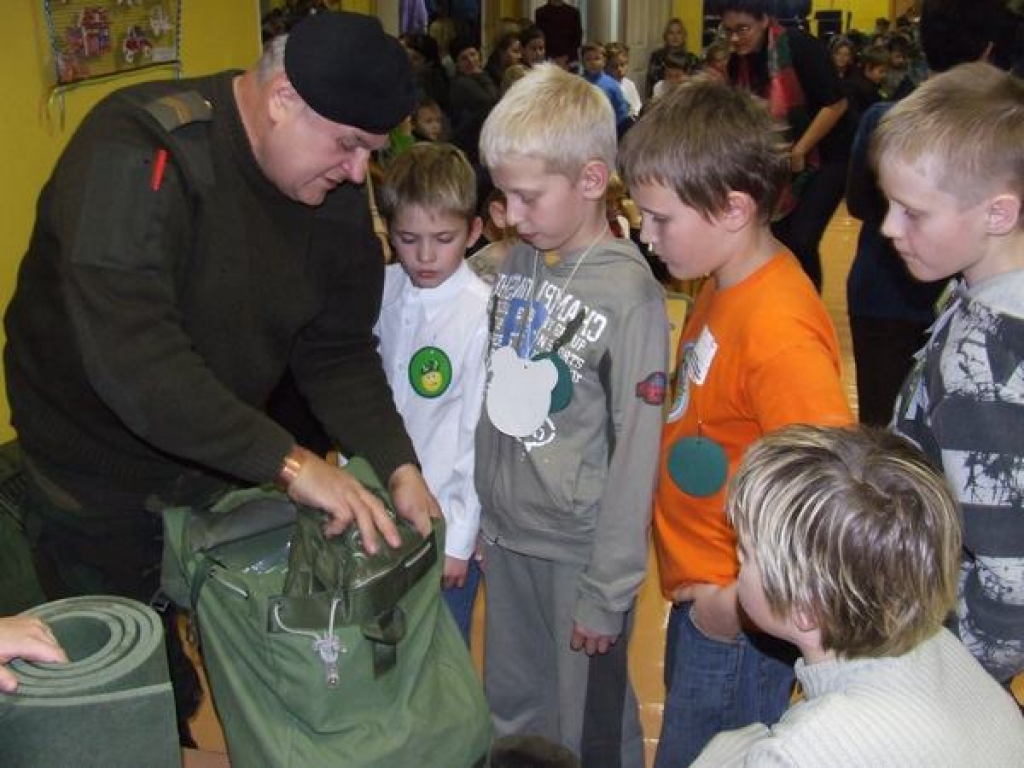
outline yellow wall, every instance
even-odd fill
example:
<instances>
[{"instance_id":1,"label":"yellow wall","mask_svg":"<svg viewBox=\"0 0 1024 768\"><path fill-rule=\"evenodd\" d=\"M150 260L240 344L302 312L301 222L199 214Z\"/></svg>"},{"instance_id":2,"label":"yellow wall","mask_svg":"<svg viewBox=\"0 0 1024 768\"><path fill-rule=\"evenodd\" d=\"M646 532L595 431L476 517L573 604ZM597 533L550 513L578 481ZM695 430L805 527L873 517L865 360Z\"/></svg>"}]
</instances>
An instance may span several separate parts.
<instances>
[{"instance_id":1,"label":"yellow wall","mask_svg":"<svg viewBox=\"0 0 1024 768\"><path fill-rule=\"evenodd\" d=\"M368 14L375 12L376 3L375 0L337 0L336 6L339 10L343 10ZM397 0L383 0L386 2L394 2Z\"/></svg>"},{"instance_id":2,"label":"yellow wall","mask_svg":"<svg viewBox=\"0 0 1024 768\"><path fill-rule=\"evenodd\" d=\"M679 17L687 30L687 45L691 52L700 54L701 34L703 27L703 3L698 0L675 0L673 17ZM662 43L659 38L652 47L657 47Z\"/></svg>"},{"instance_id":3,"label":"yellow wall","mask_svg":"<svg viewBox=\"0 0 1024 768\"><path fill-rule=\"evenodd\" d=\"M0 70L5 73L4 106L0 113L0 167L3 171L0 187L0 306L5 308L13 292L17 268L26 246L33 222L36 198L67 139L89 108L108 92L127 83L172 76L168 69L151 70L101 85L81 86L66 95L63 128L59 124L58 109L49 110L52 120L47 119L46 103L54 77L41 1L37 0L4 0L4 42L0 49ZM253 62L259 53L258 5L254 0L187 0L183 4L181 49L185 76L192 76L229 68L242 68ZM5 396L0 395L0 441L12 437Z\"/></svg>"}]
</instances>

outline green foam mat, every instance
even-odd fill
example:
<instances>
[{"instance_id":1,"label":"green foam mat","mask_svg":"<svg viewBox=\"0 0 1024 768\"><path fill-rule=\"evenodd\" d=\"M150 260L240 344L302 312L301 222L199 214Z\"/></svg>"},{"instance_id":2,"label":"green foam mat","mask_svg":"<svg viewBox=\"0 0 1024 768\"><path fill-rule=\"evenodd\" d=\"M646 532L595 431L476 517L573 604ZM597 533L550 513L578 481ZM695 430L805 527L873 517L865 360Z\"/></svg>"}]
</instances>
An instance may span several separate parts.
<instances>
[{"instance_id":1,"label":"green foam mat","mask_svg":"<svg viewBox=\"0 0 1024 768\"><path fill-rule=\"evenodd\" d=\"M109 768L181 766L172 689L169 680L161 619L152 609L136 601L114 596L87 596L50 602L24 612L46 621L69 657L67 664L36 663L17 658L8 665L20 683L14 694L0 694L0 765L10 768L58 768L62 766Z\"/></svg>"}]
</instances>

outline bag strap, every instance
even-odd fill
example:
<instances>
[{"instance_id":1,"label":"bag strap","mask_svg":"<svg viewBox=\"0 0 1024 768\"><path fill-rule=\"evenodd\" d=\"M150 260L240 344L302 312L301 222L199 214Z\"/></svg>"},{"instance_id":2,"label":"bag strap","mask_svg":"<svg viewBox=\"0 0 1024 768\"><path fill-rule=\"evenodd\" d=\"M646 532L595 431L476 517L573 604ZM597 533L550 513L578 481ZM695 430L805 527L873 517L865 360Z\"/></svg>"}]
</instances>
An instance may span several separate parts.
<instances>
[{"instance_id":1,"label":"bag strap","mask_svg":"<svg viewBox=\"0 0 1024 768\"><path fill-rule=\"evenodd\" d=\"M397 645L405 635L406 628L405 615L401 608L396 606L362 627L362 633L372 644L374 677L378 678L394 667L397 660Z\"/></svg>"}]
</instances>

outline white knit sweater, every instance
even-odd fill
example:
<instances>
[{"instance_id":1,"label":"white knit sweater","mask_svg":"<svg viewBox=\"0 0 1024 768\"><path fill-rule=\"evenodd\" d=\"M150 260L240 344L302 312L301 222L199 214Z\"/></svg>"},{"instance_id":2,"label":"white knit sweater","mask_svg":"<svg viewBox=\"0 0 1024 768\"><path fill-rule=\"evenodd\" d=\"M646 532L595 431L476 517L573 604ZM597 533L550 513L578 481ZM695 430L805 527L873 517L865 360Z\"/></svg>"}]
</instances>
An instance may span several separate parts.
<instances>
[{"instance_id":1,"label":"white knit sweater","mask_svg":"<svg viewBox=\"0 0 1024 768\"><path fill-rule=\"evenodd\" d=\"M796 674L803 687L805 699L789 709L772 728L757 724L718 735L692 765L702 768L737 766L880 767L885 766L941 768L959 766L1005 768L1024 765L1024 720L1013 698L995 682L952 634L943 629L912 651L900 657L831 661L810 665L797 661Z\"/></svg>"}]
</instances>

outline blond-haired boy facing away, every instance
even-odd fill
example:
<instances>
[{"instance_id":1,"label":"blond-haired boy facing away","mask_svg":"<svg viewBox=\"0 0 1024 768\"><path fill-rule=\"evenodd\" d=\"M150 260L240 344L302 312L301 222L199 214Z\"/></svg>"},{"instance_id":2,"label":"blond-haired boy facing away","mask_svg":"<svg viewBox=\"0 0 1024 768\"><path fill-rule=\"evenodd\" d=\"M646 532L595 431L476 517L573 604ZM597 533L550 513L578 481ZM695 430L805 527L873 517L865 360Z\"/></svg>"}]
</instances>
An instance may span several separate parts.
<instances>
[{"instance_id":1,"label":"blond-haired boy facing away","mask_svg":"<svg viewBox=\"0 0 1024 768\"><path fill-rule=\"evenodd\" d=\"M741 563L737 592L746 615L761 628L796 645L802 653L795 670L805 696L776 723L757 724L716 737L694 765L700 768L740 765L843 766L1006 766L1018 764L1024 751L1024 721L1012 698L989 677L961 643L942 624L956 599L961 537L957 504L943 479L908 441L880 430L813 427L801 424L773 432L750 448L731 484L728 515L737 533Z\"/></svg>"},{"instance_id":2,"label":"blond-haired boy facing away","mask_svg":"<svg viewBox=\"0 0 1024 768\"><path fill-rule=\"evenodd\" d=\"M616 151L615 119L606 97L591 84L552 65L538 65L511 88L488 117L481 136L481 157L506 199L506 218L519 235L498 273L492 303L489 384L477 437L477 487L482 505L481 526L487 589L487 618L484 677L498 735L527 732L556 740L573 750L585 764L643 765L643 749L635 699L627 674L627 644L635 598L646 571L648 530L665 382L668 332L663 293L634 244L608 232L604 198Z\"/></svg>"}]
</instances>

